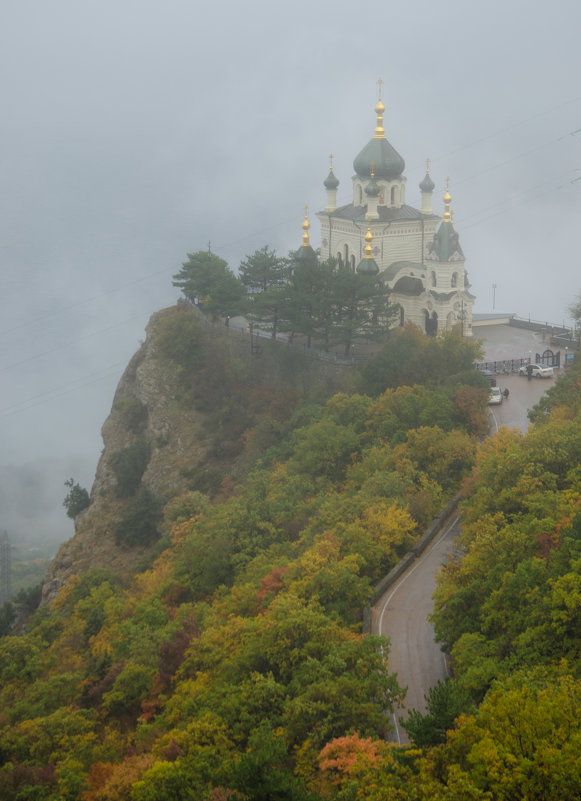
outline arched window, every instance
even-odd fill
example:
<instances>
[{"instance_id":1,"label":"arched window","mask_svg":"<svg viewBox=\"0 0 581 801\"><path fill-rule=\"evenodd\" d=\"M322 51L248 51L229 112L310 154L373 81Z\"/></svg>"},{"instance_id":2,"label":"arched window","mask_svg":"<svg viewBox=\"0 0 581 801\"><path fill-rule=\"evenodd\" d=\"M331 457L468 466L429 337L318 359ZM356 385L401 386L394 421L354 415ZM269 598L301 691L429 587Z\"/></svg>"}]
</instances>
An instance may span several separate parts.
<instances>
[{"instance_id":1,"label":"arched window","mask_svg":"<svg viewBox=\"0 0 581 801\"><path fill-rule=\"evenodd\" d=\"M458 276L456 272L455 271L452 275L451 280L451 287L455 288L456 287L457 287Z\"/></svg>"},{"instance_id":2,"label":"arched window","mask_svg":"<svg viewBox=\"0 0 581 801\"><path fill-rule=\"evenodd\" d=\"M351 268L354 273L355 270L355 256L353 255L352 254L350 260L351 264Z\"/></svg>"},{"instance_id":3,"label":"arched window","mask_svg":"<svg viewBox=\"0 0 581 801\"><path fill-rule=\"evenodd\" d=\"M436 287L437 285L437 279L435 271L432 271L431 274L432 287Z\"/></svg>"},{"instance_id":4,"label":"arched window","mask_svg":"<svg viewBox=\"0 0 581 801\"><path fill-rule=\"evenodd\" d=\"M348 246L349 245L345 244L344 249L344 262L346 266L349 264L349 251Z\"/></svg>"},{"instance_id":5,"label":"arched window","mask_svg":"<svg viewBox=\"0 0 581 801\"><path fill-rule=\"evenodd\" d=\"M337 257L338 266L341 267L343 262L342 261L342 256L340 250L337 254L336 259Z\"/></svg>"},{"instance_id":6,"label":"arched window","mask_svg":"<svg viewBox=\"0 0 581 801\"><path fill-rule=\"evenodd\" d=\"M396 191L395 187L392 187L391 190L391 204L392 206L395 205L395 195Z\"/></svg>"},{"instance_id":7,"label":"arched window","mask_svg":"<svg viewBox=\"0 0 581 801\"><path fill-rule=\"evenodd\" d=\"M404 327L405 318L405 314L403 306L400 306L400 326Z\"/></svg>"},{"instance_id":8,"label":"arched window","mask_svg":"<svg viewBox=\"0 0 581 801\"><path fill-rule=\"evenodd\" d=\"M362 188L360 184L357 188L357 205L361 206L362 204L363 206Z\"/></svg>"}]
</instances>

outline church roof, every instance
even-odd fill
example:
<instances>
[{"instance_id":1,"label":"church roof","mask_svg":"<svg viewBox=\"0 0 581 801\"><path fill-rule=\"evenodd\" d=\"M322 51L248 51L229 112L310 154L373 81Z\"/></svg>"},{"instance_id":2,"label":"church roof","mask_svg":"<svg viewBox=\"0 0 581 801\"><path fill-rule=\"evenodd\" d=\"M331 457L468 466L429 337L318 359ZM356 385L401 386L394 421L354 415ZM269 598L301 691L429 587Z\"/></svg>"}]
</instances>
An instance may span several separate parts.
<instances>
[{"instance_id":1,"label":"church roof","mask_svg":"<svg viewBox=\"0 0 581 801\"><path fill-rule=\"evenodd\" d=\"M423 193L430 193L434 191L435 185L428 171L423 180L420 182L419 187Z\"/></svg>"},{"instance_id":2,"label":"church roof","mask_svg":"<svg viewBox=\"0 0 581 801\"><path fill-rule=\"evenodd\" d=\"M390 281L394 279L400 271L405 271L412 274L416 272L421 276L425 275L425 266L419 263L406 260L392 262L382 273L382 278L385 280Z\"/></svg>"},{"instance_id":3,"label":"church roof","mask_svg":"<svg viewBox=\"0 0 581 801\"><path fill-rule=\"evenodd\" d=\"M379 218L373 222L389 222L401 220L439 219L438 215L432 214L423 214L418 210L405 204L399 208L395 207L379 206L377 210ZM338 208L331 212L319 212L328 216L355 221L366 221L367 206L357 206L350 204Z\"/></svg>"},{"instance_id":4,"label":"church roof","mask_svg":"<svg viewBox=\"0 0 581 801\"><path fill-rule=\"evenodd\" d=\"M443 221L435 235L431 248L431 252L435 254L440 262L449 262L454 254L458 254L461 258L465 258L459 242L459 236L450 221Z\"/></svg>"},{"instance_id":5,"label":"church roof","mask_svg":"<svg viewBox=\"0 0 581 801\"><path fill-rule=\"evenodd\" d=\"M327 177L324 182L324 186L328 189L336 189L339 185L339 181L336 177L331 169Z\"/></svg>"},{"instance_id":6,"label":"church roof","mask_svg":"<svg viewBox=\"0 0 581 801\"><path fill-rule=\"evenodd\" d=\"M360 178L368 178L372 171L376 178L390 180L400 178L405 168L405 162L401 156L386 139L383 124L383 113L385 109L380 96L375 108L377 120L374 136L356 157L353 163L355 171Z\"/></svg>"},{"instance_id":7,"label":"church roof","mask_svg":"<svg viewBox=\"0 0 581 801\"><path fill-rule=\"evenodd\" d=\"M401 277L392 288L392 292L399 294L418 296L424 292L424 285L421 279L406 275Z\"/></svg>"},{"instance_id":8,"label":"church roof","mask_svg":"<svg viewBox=\"0 0 581 801\"><path fill-rule=\"evenodd\" d=\"M401 156L385 138L377 138L373 137L356 157L353 163L355 171L359 177L366 178L370 175L372 168L376 178L391 180L400 178L405 168L405 161Z\"/></svg>"}]
</instances>

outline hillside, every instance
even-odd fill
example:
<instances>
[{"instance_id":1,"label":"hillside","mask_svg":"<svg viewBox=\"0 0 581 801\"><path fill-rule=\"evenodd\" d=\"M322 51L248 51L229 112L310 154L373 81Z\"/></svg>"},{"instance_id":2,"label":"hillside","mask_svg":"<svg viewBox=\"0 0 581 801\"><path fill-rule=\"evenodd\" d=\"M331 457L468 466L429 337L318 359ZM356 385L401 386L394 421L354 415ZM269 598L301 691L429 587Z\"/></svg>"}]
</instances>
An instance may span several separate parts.
<instances>
[{"instance_id":1,"label":"hillside","mask_svg":"<svg viewBox=\"0 0 581 801\"><path fill-rule=\"evenodd\" d=\"M578 561L574 535L578 527L578 372L574 371L550 393L529 436L502 432L497 445L477 444L486 428L487 387L472 367L476 346L454 336L426 339L412 329L395 332L382 350L359 369L339 369L268 342L259 358L251 354L246 335L224 330L184 304L153 316L144 344L123 375L103 431L104 445L88 509L78 518L75 537L61 549L48 579L44 605L16 632L0 640L0 794L3 799L171 801L186 799L360 799L571 798L579 788ZM389 642L362 634L362 614L374 583L398 561L462 484L467 525L462 558L444 574L436 611L438 632L454 654L456 678L436 691L427 716L416 716L411 749L385 743L391 715L403 693L389 669ZM506 556L485 591L479 557L488 567ZM540 650L534 646L543 610L552 609Z\"/></svg>"}]
</instances>

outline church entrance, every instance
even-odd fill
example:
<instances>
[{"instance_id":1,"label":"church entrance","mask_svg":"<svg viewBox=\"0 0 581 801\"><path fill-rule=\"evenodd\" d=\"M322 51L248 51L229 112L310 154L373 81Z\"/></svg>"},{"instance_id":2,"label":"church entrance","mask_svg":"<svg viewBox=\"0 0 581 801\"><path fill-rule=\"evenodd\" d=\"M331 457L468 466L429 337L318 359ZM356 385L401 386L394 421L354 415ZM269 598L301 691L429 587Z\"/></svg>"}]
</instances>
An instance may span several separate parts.
<instances>
[{"instance_id":1,"label":"church entrance","mask_svg":"<svg viewBox=\"0 0 581 801\"><path fill-rule=\"evenodd\" d=\"M436 335L438 328L438 317L436 312L434 312L430 315L429 311L425 310L425 333L428 335Z\"/></svg>"}]
</instances>

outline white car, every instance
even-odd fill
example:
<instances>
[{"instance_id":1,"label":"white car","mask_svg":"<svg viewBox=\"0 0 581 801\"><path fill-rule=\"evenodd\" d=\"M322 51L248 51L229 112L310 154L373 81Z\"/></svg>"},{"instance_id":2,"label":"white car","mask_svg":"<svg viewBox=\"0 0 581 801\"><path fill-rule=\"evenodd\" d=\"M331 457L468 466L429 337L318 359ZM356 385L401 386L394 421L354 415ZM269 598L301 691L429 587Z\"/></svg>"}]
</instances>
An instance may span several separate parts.
<instances>
[{"instance_id":1,"label":"white car","mask_svg":"<svg viewBox=\"0 0 581 801\"><path fill-rule=\"evenodd\" d=\"M503 393L499 387L491 387L489 392L489 396L488 405L500 405L503 401Z\"/></svg>"},{"instance_id":2,"label":"white car","mask_svg":"<svg viewBox=\"0 0 581 801\"><path fill-rule=\"evenodd\" d=\"M533 363L522 365L519 369L519 375L528 375L529 367L531 372L531 377L546 378L552 377L554 373L553 367Z\"/></svg>"}]
</instances>

